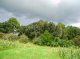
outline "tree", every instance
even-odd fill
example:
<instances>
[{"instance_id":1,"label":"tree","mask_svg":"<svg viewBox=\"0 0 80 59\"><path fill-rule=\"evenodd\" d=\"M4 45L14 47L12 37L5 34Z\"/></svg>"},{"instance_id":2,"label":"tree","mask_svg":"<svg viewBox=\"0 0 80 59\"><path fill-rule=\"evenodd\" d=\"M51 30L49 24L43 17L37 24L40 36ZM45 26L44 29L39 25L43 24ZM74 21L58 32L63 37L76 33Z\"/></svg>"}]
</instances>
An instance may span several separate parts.
<instances>
[{"instance_id":1,"label":"tree","mask_svg":"<svg viewBox=\"0 0 80 59\"><path fill-rule=\"evenodd\" d=\"M12 17L13 18L9 18L9 20L2 23L0 23L0 32L6 33L13 32L14 32L14 28L15 30L19 29L20 25L16 18Z\"/></svg>"},{"instance_id":2,"label":"tree","mask_svg":"<svg viewBox=\"0 0 80 59\"><path fill-rule=\"evenodd\" d=\"M32 39L37 37L41 35L45 30L46 29L48 28L45 26L45 21L41 20L37 22L35 22L26 26L25 33L28 37Z\"/></svg>"},{"instance_id":3,"label":"tree","mask_svg":"<svg viewBox=\"0 0 80 59\"><path fill-rule=\"evenodd\" d=\"M47 29L52 35L53 37L55 34L56 25L52 22L49 22L46 27L47 27L46 31Z\"/></svg>"},{"instance_id":4,"label":"tree","mask_svg":"<svg viewBox=\"0 0 80 59\"><path fill-rule=\"evenodd\" d=\"M19 31L18 29L19 35L19 36L23 34L25 34L26 26L20 26Z\"/></svg>"},{"instance_id":5,"label":"tree","mask_svg":"<svg viewBox=\"0 0 80 59\"><path fill-rule=\"evenodd\" d=\"M58 23L56 26L55 32L55 36L61 38L63 37L65 26L63 23Z\"/></svg>"},{"instance_id":6,"label":"tree","mask_svg":"<svg viewBox=\"0 0 80 59\"><path fill-rule=\"evenodd\" d=\"M43 34L37 38L36 38L32 41L36 44L41 45L45 45L50 46L51 45L52 37L51 33L48 32L50 31L45 30Z\"/></svg>"},{"instance_id":7,"label":"tree","mask_svg":"<svg viewBox=\"0 0 80 59\"><path fill-rule=\"evenodd\" d=\"M5 32L4 25L4 23L0 23L0 32Z\"/></svg>"},{"instance_id":8,"label":"tree","mask_svg":"<svg viewBox=\"0 0 80 59\"><path fill-rule=\"evenodd\" d=\"M73 39L73 40L75 44L75 45L80 47L80 36L79 35L74 38Z\"/></svg>"},{"instance_id":9,"label":"tree","mask_svg":"<svg viewBox=\"0 0 80 59\"><path fill-rule=\"evenodd\" d=\"M69 40L72 39L78 35L80 35L80 29L76 27L71 26L67 26L65 32L66 38L67 36Z\"/></svg>"},{"instance_id":10,"label":"tree","mask_svg":"<svg viewBox=\"0 0 80 59\"><path fill-rule=\"evenodd\" d=\"M16 18L12 17L8 20L8 22L10 25L10 26L14 28L14 26L17 30L20 26L20 25Z\"/></svg>"}]
</instances>

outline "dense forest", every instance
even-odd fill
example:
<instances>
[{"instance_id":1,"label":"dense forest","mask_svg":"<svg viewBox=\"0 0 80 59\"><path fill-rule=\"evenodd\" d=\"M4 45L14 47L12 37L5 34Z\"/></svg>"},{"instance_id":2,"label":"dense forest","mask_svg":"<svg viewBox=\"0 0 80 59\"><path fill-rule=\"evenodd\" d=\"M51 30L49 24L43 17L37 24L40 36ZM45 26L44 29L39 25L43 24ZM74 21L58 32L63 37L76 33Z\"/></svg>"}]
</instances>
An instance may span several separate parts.
<instances>
[{"instance_id":1,"label":"dense forest","mask_svg":"<svg viewBox=\"0 0 80 59\"><path fill-rule=\"evenodd\" d=\"M32 23L25 26L20 25L20 24L17 20L16 18L12 17L10 18L9 19L9 20L4 22L0 22L0 39L4 39L7 40L7 39L11 41L18 40L21 42L25 43L30 42L35 43L33 44L37 44L43 46L52 46L56 47L59 46L63 47L76 46L80 46L80 28L72 26L67 26L64 24L60 22L56 24L53 22L48 22L41 19L39 21L35 22ZM12 33L14 34L11 34Z\"/></svg>"}]
</instances>

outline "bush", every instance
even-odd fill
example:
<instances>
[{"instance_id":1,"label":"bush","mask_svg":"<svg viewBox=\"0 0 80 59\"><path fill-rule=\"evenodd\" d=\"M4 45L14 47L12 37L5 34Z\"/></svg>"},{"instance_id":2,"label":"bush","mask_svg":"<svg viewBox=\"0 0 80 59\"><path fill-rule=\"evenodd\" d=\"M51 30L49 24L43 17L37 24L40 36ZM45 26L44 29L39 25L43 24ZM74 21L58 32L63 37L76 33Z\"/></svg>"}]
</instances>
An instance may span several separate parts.
<instances>
[{"instance_id":1,"label":"bush","mask_svg":"<svg viewBox=\"0 0 80 59\"><path fill-rule=\"evenodd\" d=\"M68 40L60 39L59 37L55 37L53 41L51 42L51 46L58 47L56 46L65 47L70 47L74 45L74 42L72 40Z\"/></svg>"},{"instance_id":2,"label":"bush","mask_svg":"<svg viewBox=\"0 0 80 59\"><path fill-rule=\"evenodd\" d=\"M59 46L62 47L70 47L74 45L74 42L71 40L59 40L58 43Z\"/></svg>"},{"instance_id":3,"label":"bush","mask_svg":"<svg viewBox=\"0 0 80 59\"><path fill-rule=\"evenodd\" d=\"M3 39L7 40L14 41L18 39L18 36L12 33L8 33L10 34L5 34L3 38Z\"/></svg>"},{"instance_id":4,"label":"bush","mask_svg":"<svg viewBox=\"0 0 80 59\"><path fill-rule=\"evenodd\" d=\"M50 46L51 44L52 39L52 35L46 30L40 37L34 39L33 42L34 43L40 45L45 45Z\"/></svg>"},{"instance_id":5,"label":"bush","mask_svg":"<svg viewBox=\"0 0 80 59\"><path fill-rule=\"evenodd\" d=\"M6 40L0 40L0 50L8 49L17 47L17 45L10 41Z\"/></svg>"},{"instance_id":6,"label":"bush","mask_svg":"<svg viewBox=\"0 0 80 59\"><path fill-rule=\"evenodd\" d=\"M21 35L19 39L19 42L26 43L28 42L29 38L25 35Z\"/></svg>"},{"instance_id":7,"label":"bush","mask_svg":"<svg viewBox=\"0 0 80 59\"><path fill-rule=\"evenodd\" d=\"M0 38L2 39L4 37L4 33L0 32Z\"/></svg>"},{"instance_id":8,"label":"bush","mask_svg":"<svg viewBox=\"0 0 80 59\"><path fill-rule=\"evenodd\" d=\"M53 40L52 42L51 40L51 46L57 47L58 45L59 47L58 41L61 39L59 37L55 37Z\"/></svg>"},{"instance_id":9,"label":"bush","mask_svg":"<svg viewBox=\"0 0 80 59\"><path fill-rule=\"evenodd\" d=\"M52 41L50 46L54 47L58 47L59 46L58 42Z\"/></svg>"},{"instance_id":10,"label":"bush","mask_svg":"<svg viewBox=\"0 0 80 59\"><path fill-rule=\"evenodd\" d=\"M42 40L41 41L40 37L33 39L33 42L34 44L43 45Z\"/></svg>"},{"instance_id":11,"label":"bush","mask_svg":"<svg viewBox=\"0 0 80 59\"><path fill-rule=\"evenodd\" d=\"M74 45L74 42L71 40L65 40L58 38L60 37L55 37L53 41L52 36L48 31L45 31L40 37L33 39L33 43L40 45L44 46L42 45L51 46L58 47L56 46L65 47L70 47Z\"/></svg>"},{"instance_id":12,"label":"bush","mask_svg":"<svg viewBox=\"0 0 80 59\"><path fill-rule=\"evenodd\" d=\"M73 40L75 44L75 45L80 47L80 36L76 36Z\"/></svg>"}]
</instances>

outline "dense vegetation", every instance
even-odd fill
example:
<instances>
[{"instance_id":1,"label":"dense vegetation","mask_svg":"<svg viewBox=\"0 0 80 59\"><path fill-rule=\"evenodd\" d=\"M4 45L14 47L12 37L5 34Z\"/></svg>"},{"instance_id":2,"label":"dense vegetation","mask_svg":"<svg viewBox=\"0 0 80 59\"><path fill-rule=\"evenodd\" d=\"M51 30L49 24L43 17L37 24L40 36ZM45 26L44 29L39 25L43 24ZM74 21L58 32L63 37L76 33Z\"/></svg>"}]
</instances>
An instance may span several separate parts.
<instances>
[{"instance_id":1,"label":"dense vegetation","mask_svg":"<svg viewBox=\"0 0 80 59\"><path fill-rule=\"evenodd\" d=\"M0 40L0 59L80 59L80 48L70 48L56 47L55 48L53 47L41 46L30 43L26 43L26 44L18 42L19 41L15 41L11 42L13 41L4 40ZM5 49L7 50L4 50Z\"/></svg>"},{"instance_id":2,"label":"dense vegetation","mask_svg":"<svg viewBox=\"0 0 80 59\"><path fill-rule=\"evenodd\" d=\"M9 19L9 20L4 22L0 22L0 39L8 40L13 41L18 40L20 42L24 43L31 42L35 44L41 45L44 46L42 45L49 46L53 46L57 47L58 46L65 47L76 46L80 46L80 28L71 26L66 26L62 23L60 23L56 24L52 22L48 22L43 20L39 20L38 22L35 22L31 24L24 26L20 26L20 24L17 20L17 19L13 17Z\"/></svg>"},{"instance_id":3,"label":"dense vegetation","mask_svg":"<svg viewBox=\"0 0 80 59\"><path fill-rule=\"evenodd\" d=\"M0 59L80 59L80 47L79 49L80 45L80 28L71 26L66 26L62 23L60 23L56 24L52 22L48 22L43 20L40 20L31 24L25 26L21 26L19 22L18 22L16 18L13 17L11 18L7 21L3 22L0 22ZM70 48L65 48L68 47Z\"/></svg>"}]
</instances>

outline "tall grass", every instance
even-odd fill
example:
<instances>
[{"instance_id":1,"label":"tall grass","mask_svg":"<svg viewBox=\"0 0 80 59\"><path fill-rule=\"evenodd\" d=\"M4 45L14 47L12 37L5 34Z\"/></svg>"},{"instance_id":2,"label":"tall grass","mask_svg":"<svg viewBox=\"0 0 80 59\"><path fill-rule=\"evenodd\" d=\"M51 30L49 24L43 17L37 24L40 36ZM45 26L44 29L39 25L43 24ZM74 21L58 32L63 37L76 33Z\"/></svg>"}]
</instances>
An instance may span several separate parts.
<instances>
[{"instance_id":1,"label":"tall grass","mask_svg":"<svg viewBox=\"0 0 80 59\"><path fill-rule=\"evenodd\" d=\"M11 48L15 48L19 46L18 43L19 42L14 42L6 40L0 40L0 50L11 49Z\"/></svg>"},{"instance_id":2,"label":"tall grass","mask_svg":"<svg viewBox=\"0 0 80 59\"><path fill-rule=\"evenodd\" d=\"M32 43L29 42L25 44L26 43L22 43L16 40L16 41L3 40L0 39L0 50L3 50L15 48L23 48L34 47L38 47Z\"/></svg>"},{"instance_id":3,"label":"tall grass","mask_svg":"<svg viewBox=\"0 0 80 59\"><path fill-rule=\"evenodd\" d=\"M4 40L0 40L0 50L10 49L14 48L18 48L23 47L24 49L24 45L25 46L27 45L19 42L20 41L16 41L12 42L14 41Z\"/></svg>"},{"instance_id":4,"label":"tall grass","mask_svg":"<svg viewBox=\"0 0 80 59\"><path fill-rule=\"evenodd\" d=\"M59 49L59 55L60 59L80 59L80 49L74 49L70 48L72 49L66 48L61 48L63 49Z\"/></svg>"},{"instance_id":5,"label":"tall grass","mask_svg":"<svg viewBox=\"0 0 80 59\"><path fill-rule=\"evenodd\" d=\"M45 50L49 50L48 51L49 54L50 52L49 56L53 57L53 55L55 59L56 58L55 55L58 57L60 58L58 59L80 59L80 48L72 48L68 47L70 48L66 48L56 47L58 48L54 47L56 48L52 47L49 47L49 49L47 49L47 46L45 47L46 46L41 46L35 45L29 42L30 43L23 44L25 43L21 43L18 41L14 41L4 40L0 40L0 50L10 49L14 48L18 48L23 49L21 48L25 49L31 47L32 48L33 46L33 48L42 49L46 48ZM45 51L42 52L47 53ZM38 50L37 52L39 52ZM40 48L38 48L38 47L39 47ZM56 53L56 51L57 51L57 52ZM54 53L55 53L55 54L54 55ZM43 47L44 47L44 48L43 48Z\"/></svg>"}]
</instances>

